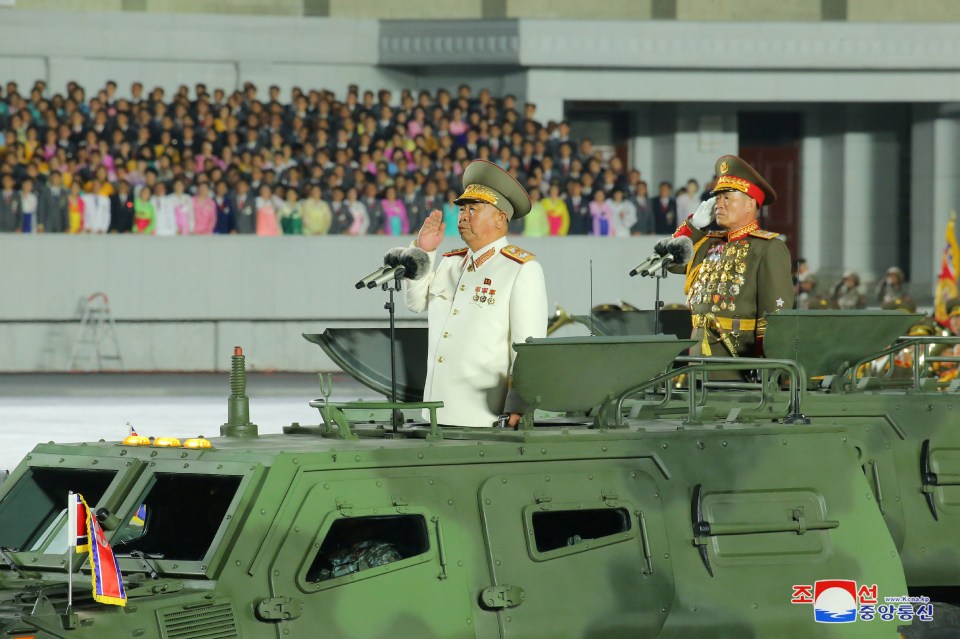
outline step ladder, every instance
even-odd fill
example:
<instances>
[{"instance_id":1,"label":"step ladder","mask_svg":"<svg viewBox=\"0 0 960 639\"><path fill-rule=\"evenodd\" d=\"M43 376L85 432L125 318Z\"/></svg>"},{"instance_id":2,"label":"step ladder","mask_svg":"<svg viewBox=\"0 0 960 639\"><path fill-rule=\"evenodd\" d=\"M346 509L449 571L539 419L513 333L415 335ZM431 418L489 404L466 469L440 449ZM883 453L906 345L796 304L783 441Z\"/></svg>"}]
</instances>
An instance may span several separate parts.
<instances>
[{"instance_id":1,"label":"step ladder","mask_svg":"<svg viewBox=\"0 0 960 639\"><path fill-rule=\"evenodd\" d=\"M69 369L74 371L81 370L123 370L123 363L108 296L100 291L80 300L80 328L70 356Z\"/></svg>"}]
</instances>

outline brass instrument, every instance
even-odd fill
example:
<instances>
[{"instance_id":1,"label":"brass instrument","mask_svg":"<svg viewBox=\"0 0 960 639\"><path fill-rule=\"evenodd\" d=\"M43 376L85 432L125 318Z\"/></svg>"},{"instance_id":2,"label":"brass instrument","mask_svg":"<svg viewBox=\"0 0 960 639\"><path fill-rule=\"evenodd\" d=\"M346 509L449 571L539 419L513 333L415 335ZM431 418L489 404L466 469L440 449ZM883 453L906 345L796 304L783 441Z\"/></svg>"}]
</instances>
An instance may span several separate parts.
<instances>
[{"instance_id":1,"label":"brass instrument","mask_svg":"<svg viewBox=\"0 0 960 639\"><path fill-rule=\"evenodd\" d=\"M620 305L607 303L604 303L593 306L591 310L592 313L605 312L617 311L618 312L623 310Z\"/></svg>"},{"instance_id":2,"label":"brass instrument","mask_svg":"<svg viewBox=\"0 0 960 639\"><path fill-rule=\"evenodd\" d=\"M556 304L554 316L548 318L546 335L551 335L560 328L574 321L571 315L562 307L558 304Z\"/></svg>"}]
</instances>

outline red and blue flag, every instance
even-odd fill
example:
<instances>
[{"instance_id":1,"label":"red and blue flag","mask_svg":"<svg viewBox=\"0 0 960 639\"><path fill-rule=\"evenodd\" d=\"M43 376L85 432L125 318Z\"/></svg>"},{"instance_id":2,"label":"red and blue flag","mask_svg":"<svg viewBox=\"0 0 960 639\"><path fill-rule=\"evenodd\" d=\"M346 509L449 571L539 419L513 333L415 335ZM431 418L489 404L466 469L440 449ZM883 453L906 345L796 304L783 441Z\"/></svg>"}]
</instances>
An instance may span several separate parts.
<instances>
[{"instance_id":1,"label":"red and blue flag","mask_svg":"<svg viewBox=\"0 0 960 639\"><path fill-rule=\"evenodd\" d=\"M127 599L118 561L99 523L81 496L77 495L86 511L86 530L89 542L86 548L90 553L92 568L91 573L94 599L101 603L125 606Z\"/></svg>"}]
</instances>

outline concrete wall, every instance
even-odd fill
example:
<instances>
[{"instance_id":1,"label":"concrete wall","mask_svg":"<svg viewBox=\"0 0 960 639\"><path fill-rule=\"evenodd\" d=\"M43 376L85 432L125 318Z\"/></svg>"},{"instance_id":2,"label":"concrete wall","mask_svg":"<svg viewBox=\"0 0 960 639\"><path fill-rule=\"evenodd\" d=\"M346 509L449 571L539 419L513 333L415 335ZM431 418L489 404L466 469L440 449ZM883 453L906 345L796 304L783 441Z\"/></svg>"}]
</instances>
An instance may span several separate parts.
<instances>
[{"instance_id":1,"label":"concrete wall","mask_svg":"<svg viewBox=\"0 0 960 639\"><path fill-rule=\"evenodd\" d=\"M511 18L576 19L647 20L652 18L654 0L605 0L601 2L585 2L581 0L506 0L506 17Z\"/></svg>"},{"instance_id":2,"label":"concrete wall","mask_svg":"<svg viewBox=\"0 0 960 639\"><path fill-rule=\"evenodd\" d=\"M328 326L386 326L385 294L379 291L356 291L353 283L381 263L383 253L392 246L405 245L410 238L296 237L267 238L247 237L22 236L0 235L0 255L6 270L17 275L0 279L0 371L65 370L77 335L77 300L94 292L108 293L115 320L137 320L117 326L125 368L132 370L207 370L227 362L231 346L241 343L251 351L251 366L259 369L314 370L320 349L301 340L301 332L319 332ZM627 277L627 272L651 253L654 237L623 239L572 237L564 238L516 238L516 243L536 254L546 273L550 309L558 303L572 313L586 313L591 306L590 264L593 260L593 298L596 303L616 303L624 299L641 308L653 308L654 281ZM662 298L668 302L683 302L681 276L667 278ZM407 323L423 320L399 305L398 318ZM52 323L48 320L75 320L67 323ZM447 249L461 245L448 240Z\"/></svg>"},{"instance_id":3,"label":"concrete wall","mask_svg":"<svg viewBox=\"0 0 960 639\"><path fill-rule=\"evenodd\" d=\"M795 0L770 2L769 0L676 0L676 19L681 20L725 20L741 22L774 21L794 22L801 21L820 21L822 13L822 0Z\"/></svg>"},{"instance_id":4,"label":"concrete wall","mask_svg":"<svg viewBox=\"0 0 960 639\"><path fill-rule=\"evenodd\" d=\"M398 88L416 85L413 75L378 67L378 23L372 20L338 19L321 20L262 17L254 20L241 16L196 15L186 19L176 15L111 14L108 21L100 14L69 12L49 14L13 11L0 13L0 72L5 79L14 80L29 88L36 79L46 79L52 91L62 91L67 82L74 79L93 93L109 79L117 80L121 95L127 95L130 83L139 79L149 88L160 86L170 93L181 83L191 87L198 82L230 91L249 81L256 83L265 96L267 85L278 84L286 96L293 86L328 88L342 96L351 82L365 89ZM144 40L144 30L165 35Z\"/></svg>"},{"instance_id":5,"label":"concrete wall","mask_svg":"<svg viewBox=\"0 0 960 639\"><path fill-rule=\"evenodd\" d=\"M846 19L850 21L873 22L960 22L960 4L953 0L926 0L910 2L905 2L901 0L846 0L847 10Z\"/></svg>"},{"instance_id":6,"label":"concrete wall","mask_svg":"<svg viewBox=\"0 0 960 639\"><path fill-rule=\"evenodd\" d=\"M856 22L960 22L960 5L954 0L923 0L912 2L900 0L721 0L606 0L590 3L579 0L406 0L233 0L79 0L13 0L17 9L52 11L102 11L125 12L317 16L388 19L440 19L455 20L489 18L552 18L573 20L591 18L618 20L647 20L769 22L849 21Z\"/></svg>"}]
</instances>

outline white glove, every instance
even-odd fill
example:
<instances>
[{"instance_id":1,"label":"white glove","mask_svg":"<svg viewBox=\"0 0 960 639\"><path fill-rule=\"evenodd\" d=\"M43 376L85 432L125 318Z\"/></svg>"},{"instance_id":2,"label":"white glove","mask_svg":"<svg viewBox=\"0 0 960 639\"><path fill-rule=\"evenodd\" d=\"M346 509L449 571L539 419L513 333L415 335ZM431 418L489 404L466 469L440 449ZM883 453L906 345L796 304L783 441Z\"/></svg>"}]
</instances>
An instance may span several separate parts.
<instances>
[{"instance_id":1,"label":"white glove","mask_svg":"<svg viewBox=\"0 0 960 639\"><path fill-rule=\"evenodd\" d=\"M695 213L689 219L691 225L698 229L703 229L714 221L715 217L715 206L716 198L715 196L701 203Z\"/></svg>"}]
</instances>

